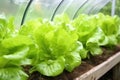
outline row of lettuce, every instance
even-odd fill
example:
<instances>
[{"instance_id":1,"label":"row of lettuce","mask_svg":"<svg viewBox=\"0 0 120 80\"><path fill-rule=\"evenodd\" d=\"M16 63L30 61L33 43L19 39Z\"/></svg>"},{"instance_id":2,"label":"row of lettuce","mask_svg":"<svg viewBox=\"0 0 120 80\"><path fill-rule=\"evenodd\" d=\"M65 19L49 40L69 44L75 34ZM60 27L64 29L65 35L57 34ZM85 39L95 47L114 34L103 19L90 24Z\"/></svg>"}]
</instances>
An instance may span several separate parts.
<instances>
[{"instance_id":1,"label":"row of lettuce","mask_svg":"<svg viewBox=\"0 0 120 80\"><path fill-rule=\"evenodd\" d=\"M29 73L34 73L32 72L37 71L46 76L56 76L60 74L65 70L69 71L69 72L73 71L73 69L81 64L82 59L89 58L90 58L90 55L94 56L99 55L103 53L101 46L114 46L119 44L120 42L120 18L117 16L113 16L113 17L99 13L100 14L92 15L87 15L83 14L79 15L76 19L72 20L70 20L68 16L64 14L62 15L55 16L54 20L52 21L47 20L43 19L37 19L26 22L21 28L17 29L16 28L14 24L14 18L6 19L2 17L0 19L0 80L27 80L28 76L24 71L22 66L24 66L28 65L33 66L29 69Z\"/></svg>"}]
</instances>

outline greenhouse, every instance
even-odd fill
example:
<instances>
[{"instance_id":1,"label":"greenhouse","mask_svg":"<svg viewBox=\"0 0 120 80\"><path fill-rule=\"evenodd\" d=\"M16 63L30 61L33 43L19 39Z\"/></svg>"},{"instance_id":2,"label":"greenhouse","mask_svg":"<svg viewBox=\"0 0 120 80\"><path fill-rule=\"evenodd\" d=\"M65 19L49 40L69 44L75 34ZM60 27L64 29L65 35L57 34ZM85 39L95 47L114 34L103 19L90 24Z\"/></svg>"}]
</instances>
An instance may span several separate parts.
<instances>
[{"instance_id":1,"label":"greenhouse","mask_svg":"<svg viewBox=\"0 0 120 80\"><path fill-rule=\"evenodd\" d=\"M0 0L0 80L120 80L120 0Z\"/></svg>"}]
</instances>

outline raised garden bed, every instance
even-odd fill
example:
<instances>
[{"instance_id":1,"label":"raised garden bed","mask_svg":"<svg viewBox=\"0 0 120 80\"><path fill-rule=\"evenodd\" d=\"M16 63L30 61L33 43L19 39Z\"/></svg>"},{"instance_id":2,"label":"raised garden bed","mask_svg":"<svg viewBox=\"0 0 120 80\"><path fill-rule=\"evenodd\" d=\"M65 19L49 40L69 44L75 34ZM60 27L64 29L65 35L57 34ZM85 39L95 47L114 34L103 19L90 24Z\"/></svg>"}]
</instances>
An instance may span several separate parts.
<instances>
[{"instance_id":1,"label":"raised garden bed","mask_svg":"<svg viewBox=\"0 0 120 80\"><path fill-rule=\"evenodd\" d=\"M119 60L120 56L120 52L117 53L105 61L99 65L93 68L87 72L80 76L74 79L75 80L97 80L107 72L117 64L120 62L120 58Z\"/></svg>"},{"instance_id":2,"label":"raised garden bed","mask_svg":"<svg viewBox=\"0 0 120 80\"><path fill-rule=\"evenodd\" d=\"M29 21L22 25L20 29L16 29L13 23L13 19L7 20L3 18L0 19L1 30L0 37L0 54L1 52L0 59L0 66L1 64L0 71L0 80L80 80L78 79L87 80L98 79L119 62L119 57L118 53L120 50L120 46L116 46L120 43L120 18L116 16L112 17L101 13L100 14L92 15L87 15L83 14L81 15L77 18L73 20L70 20L65 14L57 17L57 15L53 22L48 20L42 19L37 19ZM114 58L109 61L108 60L112 57ZM118 56L114 57L113 56L115 55L117 55ZM102 69L103 67L103 71L102 73ZM99 67L97 66L102 65ZM92 70L93 72L90 71Z\"/></svg>"},{"instance_id":3,"label":"raised garden bed","mask_svg":"<svg viewBox=\"0 0 120 80\"><path fill-rule=\"evenodd\" d=\"M117 64L120 62L120 54L119 50L120 52L120 47L118 46L116 47L112 50L110 50L103 48L104 53L100 56L90 58L90 59L83 60L82 64L78 67L77 68L76 67L74 71L70 73L66 71L65 71L60 75L56 77L47 77L42 75L37 72L35 72L32 74L30 76L28 80L97 80L101 77L112 68Z\"/></svg>"}]
</instances>

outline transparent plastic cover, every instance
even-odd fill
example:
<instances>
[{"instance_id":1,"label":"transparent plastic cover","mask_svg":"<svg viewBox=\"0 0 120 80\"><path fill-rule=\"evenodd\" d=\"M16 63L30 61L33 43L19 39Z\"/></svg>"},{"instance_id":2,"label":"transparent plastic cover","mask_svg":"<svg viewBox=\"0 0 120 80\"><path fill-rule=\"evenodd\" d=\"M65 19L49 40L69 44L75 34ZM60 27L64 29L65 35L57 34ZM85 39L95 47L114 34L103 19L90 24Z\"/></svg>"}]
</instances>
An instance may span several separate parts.
<instances>
[{"instance_id":1,"label":"transparent plastic cover","mask_svg":"<svg viewBox=\"0 0 120 80\"><path fill-rule=\"evenodd\" d=\"M27 4L29 0L0 0L0 13L1 15L5 15L7 18L13 16L15 17L15 23L17 26L21 26L20 25L24 11Z\"/></svg>"},{"instance_id":2,"label":"transparent plastic cover","mask_svg":"<svg viewBox=\"0 0 120 80\"><path fill-rule=\"evenodd\" d=\"M71 19L75 18L78 14L84 13L89 14L93 14L98 13L100 9L104 7L105 5L111 1L112 0L0 0L0 14L4 14L8 16L8 17L12 15L13 17L14 15L16 19L16 23L19 24L20 24L22 19L25 11L30 1L32 1L32 2L29 7L27 12L26 13L25 17L25 21L36 18L40 17L42 18L46 18L50 20L52 20L53 19L55 15L64 13L68 14L68 15Z\"/></svg>"}]
</instances>

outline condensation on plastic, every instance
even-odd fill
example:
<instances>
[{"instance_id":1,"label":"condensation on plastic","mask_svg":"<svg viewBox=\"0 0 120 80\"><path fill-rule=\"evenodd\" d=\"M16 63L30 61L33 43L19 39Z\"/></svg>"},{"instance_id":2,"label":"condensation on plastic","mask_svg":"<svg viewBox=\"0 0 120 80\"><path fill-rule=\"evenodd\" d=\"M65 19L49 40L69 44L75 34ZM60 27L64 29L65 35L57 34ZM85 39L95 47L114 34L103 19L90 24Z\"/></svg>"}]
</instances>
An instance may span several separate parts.
<instances>
[{"instance_id":1,"label":"condensation on plastic","mask_svg":"<svg viewBox=\"0 0 120 80\"><path fill-rule=\"evenodd\" d=\"M65 13L66 10L67 12L67 10L71 4L72 4L73 0L64 0L57 10L57 11L55 15Z\"/></svg>"},{"instance_id":2,"label":"condensation on plastic","mask_svg":"<svg viewBox=\"0 0 120 80\"><path fill-rule=\"evenodd\" d=\"M92 14L96 13L110 1L111 0L33 0L32 4L31 4L25 17L25 21L26 21L40 17L42 18L46 18L50 20L54 20L53 19L55 15L64 13L68 14L68 16L72 19L76 17L76 15L80 14L81 13Z\"/></svg>"},{"instance_id":3,"label":"condensation on plastic","mask_svg":"<svg viewBox=\"0 0 120 80\"><path fill-rule=\"evenodd\" d=\"M101 1L93 5L94 7L89 11L89 15L90 14L98 13L100 10L101 9L108 3L112 0L99 0Z\"/></svg>"},{"instance_id":4,"label":"condensation on plastic","mask_svg":"<svg viewBox=\"0 0 120 80\"><path fill-rule=\"evenodd\" d=\"M63 13L67 13L71 19L75 17L79 14L81 13L92 14L99 12L100 9L104 7L107 3L111 1L112 0L33 0L33 1L29 8L28 7L28 11L25 17L25 21L32 19L39 18L37 17L46 18L50 20L55 16L53 15L55 15ZM15 18L16 24L20 24L25 10L27 5L30 0L0 0L0 14L4 14L8 16L8 17L11 16L15 16Z\"/></svg>"},{"instance_id":5,"label":"condensation on plastic","mask_svg":"<svg viewBox=\"0 0 120 80\"><path fill-rule=\"evenodd\" d=\"M88 0L64 0L64 1L60 6L60 7L57 11L56 15L59 14L64 13L68 14L68 15L72 20L74 16L77 11L80 7L84 5L84 3Z\"/></svg>"},{"instance_id":6,"label":"condensation on plastic","mask_svg":"<svg viewBox=\"0 0 120 80\"><path fill-rule=\"evenodd\" d=\"M76 16L79 16L77 15L83 13L88 14L94 14L99 12L100 10L101 9L108 3L112 0L88 0L86 4L84 6L80 8Z\"/></svg>"},{"instance_id":7,"label":"condensation on plastic","mask_svg":"<svg viewBox=\"0 0 120 80\"><path fill-rule=\"evenodd\" d=\"M4 15L8 18L12 16L15 18L15 23L17 26L21 26L20 25L24 11L26 6L28 2L28 0L0 0L0 14Z\"/></svg>"},{"instance_id":8,"label":"condensation on plastic","mask_svg":"<svg viewBox=\"0 0 120 80\"><path fill-rule=\"evenodd\" d=\"M64 13L68 14L68 15L71 19L75 16L74 15L77 11L87 0L51 0L53 1L49 0L33 0L33 1L30 7L26 16L26 20L25 21L36 18L41 17L42 18L46 18L50 20L54 20L53 19L55 15Z\"/></svg>"},{"instance_id":9,"label":"condensation on plastic","mask_svg":"<svg viewBox=\"0 0 120 80\"><path fill-rule=\"evenodd\" d=\"M26 16L26 20L25 21L33 19L40 17L42 18L46 18L50 20L52 17L52 16L54 13L57 7L60 3L62 0L33 0L33 1L30 7Z\"/></svg>"},{"instance_id":10,"label":"condensation on plastic","mask_svg":"<svg viewBox=\"0 0 120 80\"><path fill-rule=\"evenodd\" d=\"M13 0L0 0L0 14L3 14L8 17L8 16L15 15L17 12L19 6L16 4L15 3Z\"/></svg>"}]
</instances>

